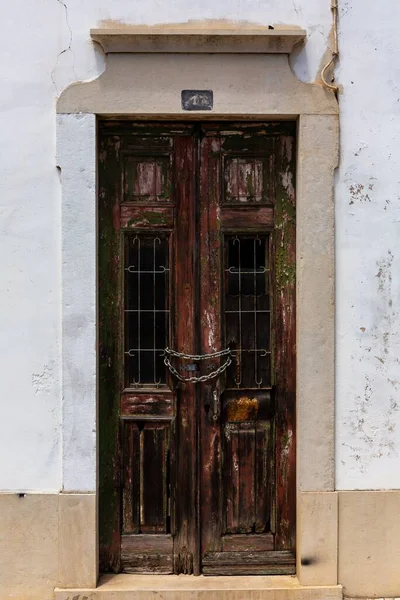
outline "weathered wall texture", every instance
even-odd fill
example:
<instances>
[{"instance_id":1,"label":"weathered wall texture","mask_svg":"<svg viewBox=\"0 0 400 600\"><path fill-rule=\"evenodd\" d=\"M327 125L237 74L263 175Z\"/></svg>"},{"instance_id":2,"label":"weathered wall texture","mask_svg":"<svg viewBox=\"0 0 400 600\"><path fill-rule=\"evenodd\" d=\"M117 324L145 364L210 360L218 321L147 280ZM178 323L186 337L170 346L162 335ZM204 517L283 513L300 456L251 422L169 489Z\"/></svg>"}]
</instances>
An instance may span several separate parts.
<instances>
[{"instance_id":1,"label":"weathered wall texture","mask_svg":"<svg viewBox=\"0 0 400 600\"><path fill-rule=\"evenodd\" d=\"M156 0L113 0L101 0L82 3L77 0L43 0L39 3L18 0L10 5L2 3L0 9L3 45L2 83L0 94L0 111L2 171L0 206L0 249L2 280L0 291L1 309L0 346L3 398L0 428L0 451L9 457L0 464L0 489L56 491L62 488L61 430L62 426L61 387L60 250L60 176L56 169L55 148L55 104L57 95L71 82L96 78L104 69L103 52L90 41L89 28L98 26L101 21L114 20L137 24L169 23L209 19L248 20L266 25L277 23L298 25L307 29L308 41L306 47L292 61L297 75L305 80L314 80L328 41L331 19L328 0L270 0L264 3L257 0L225 0L188 3L183 0L171 0L161 3ZM68 443L73 444L73 432L67 432Z\"/></svg>"},{"instance_id":2,"label":"weathered wall texture","mask_svg":"<svg viewBox=\"0 0 400 600\"><path fill-rule=\"evenodd\" d=\"M400 488L399 456L400 452L400 317L399 307L400 279L400 153L398 140L400 135L400 47L396 25L400 18L400 4L387 2L385 11L380 3L341 0L340 38L341 60L336 75L345 89L340 101L341 121L341 159L336 188L336 251L337 255L336 304L337 331L336 354L336 427L337 445L336 482L338 489Z\"/></svg>"},{"instance_id":3,"label":"weathered wall texture","mask_svg":"<svg viewBox=\"0 0 400 600\"><path fill-rule=\"evenodd\" d=\"M297 76L305 81L316 80L329 37L331 22L329 0L245 1L191 4L178 0L160 4L155 1L86 2L84 7L77 1L44 0L41 4L16 2L9 6L1 5L4 46L0 106L2 173L2 189L0 210L2 272L0 345L4 398L0 428L0 447L10 458L0 466L0 489L56 491L62 488L60 434L62 419L60 385L60 178L55 166L55 101L58 93L73 81L95 78L104 68L103 52L90 41L89 28L110 20L139 24L184 22L193 19L223 19L300 25L307 30L308 44L291 60ZM400 470L396 468L400 447L400 413L398 399L400 380L398 295L400 282L397 265L399 250L399 153L396 143L400 127L399 53L395 26L400 15L400 8L395 2L385 14L376 3L342 0L340 7L340 38L341 60L336 74L345 88L340 98L341 116L341 163L336 185L337 285L337 368L336 391L337 434L337 485L338 489L400 487Z\"/></svg>"}]
</instances>

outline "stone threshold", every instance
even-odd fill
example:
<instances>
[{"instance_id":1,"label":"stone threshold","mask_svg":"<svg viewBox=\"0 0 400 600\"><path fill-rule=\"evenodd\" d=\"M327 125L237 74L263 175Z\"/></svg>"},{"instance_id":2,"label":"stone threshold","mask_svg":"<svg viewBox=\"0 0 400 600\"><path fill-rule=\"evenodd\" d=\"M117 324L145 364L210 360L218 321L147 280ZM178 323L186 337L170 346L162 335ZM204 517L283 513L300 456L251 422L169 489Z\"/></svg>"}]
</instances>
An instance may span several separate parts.
<instances>
[{"instance_id":1,"label":"stone threshold","mask_svg":"<svg viewBox=\"0 0 400 600\"><path fill-rule=\"evenodd\" d=\"M119 574L102 576L97 588L82 589L65 589L55 588L55 600L342 600L342 586L301 586L296 576L224 576L216 577L177 575L135 575Z\"/></svg>"}]
</instances>

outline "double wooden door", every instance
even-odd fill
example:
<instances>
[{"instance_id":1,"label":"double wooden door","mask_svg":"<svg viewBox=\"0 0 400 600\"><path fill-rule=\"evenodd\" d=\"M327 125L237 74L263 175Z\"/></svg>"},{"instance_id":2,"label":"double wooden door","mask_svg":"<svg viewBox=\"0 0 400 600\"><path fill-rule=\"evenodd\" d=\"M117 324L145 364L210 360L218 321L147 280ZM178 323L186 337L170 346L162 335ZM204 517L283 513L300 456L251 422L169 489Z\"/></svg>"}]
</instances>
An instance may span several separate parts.
<instances>
[{"instance_id":1,"label":"double wooden door","mask_svg":"<svg viewBox=\"0 0 400 600\"><path fill-rule=\"evenodd\" d=\"M100 569L133 573L257 574L294 573L295 491L295 264L294 123L228 124L141 124L109 121L99 123L99 243L100 495Z\"/></svg>"}]
</instances>

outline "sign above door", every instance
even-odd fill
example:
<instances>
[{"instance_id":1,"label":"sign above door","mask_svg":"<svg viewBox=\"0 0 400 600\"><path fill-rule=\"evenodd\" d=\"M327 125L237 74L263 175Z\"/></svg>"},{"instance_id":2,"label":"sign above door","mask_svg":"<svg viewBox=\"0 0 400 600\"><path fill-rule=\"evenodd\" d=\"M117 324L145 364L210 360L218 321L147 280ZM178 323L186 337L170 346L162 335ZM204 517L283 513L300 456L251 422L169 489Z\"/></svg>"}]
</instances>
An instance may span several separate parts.
<instances>
[{"instance_id":1,"label":"sign above door","mask_svg":"<svg viewBox=\"0 0 400 600\"><path fill-rule=\"evenodd\" d=\"M182 109L187 111L208 110L212 110L213 106L213 91L209 90L182 90L181 96L182 102Z\"/></svg>"}]
</instances>

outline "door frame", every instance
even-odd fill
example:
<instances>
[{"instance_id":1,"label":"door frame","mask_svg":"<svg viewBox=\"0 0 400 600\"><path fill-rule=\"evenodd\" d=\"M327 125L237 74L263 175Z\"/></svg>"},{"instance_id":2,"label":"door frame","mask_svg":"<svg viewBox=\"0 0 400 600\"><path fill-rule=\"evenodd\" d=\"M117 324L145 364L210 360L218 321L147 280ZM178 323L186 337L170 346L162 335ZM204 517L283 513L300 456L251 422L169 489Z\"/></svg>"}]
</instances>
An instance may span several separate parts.
<instances>
[{"instance_id":1,"label":"door frame","mask_svg":"<svg viewBox=\"0 0 400 600\"><path fill-rule=\"evenodd\" d=\"M75 493L79 502L89 509L79 511L83 531L77 539L60 541L64 559L68 553L81 556L82 567L76 582L68 582L68 586L95 586L98 577L97 540L97 420L98 380L96 351L97 339L97 202L96 177L97 145L97 117L110 117L153 120L268 120L297 119L297 244L296 320L297 324L297 532L297 576L303 585L333 585L337 583L337 496L334 485L334 171L338 164L338 108L334 95L317 85L300 83L293 75L285 55L180 55L178 60L163 54L138 56L117 53L109 56L107 70L98 80L72 86L63 92L58 103L57 130L57 166L61 169L62 195L61 205L62 325L63 452L62 457L63 493ZM173 100L169 105L161 91L166 90L167 97L180 97L181 89L194 89L189 74L196 72L196 89L214 89L214 97L220 99L213 112L184 113ZM263 81L247 94L243 105L243 88L231 86L233 72L247 90L257 81ZM143 79L143 73L149 70L151 62L152 77ZM139 81L146 93L136 94Z\"/></svg>"}]
</instances>

